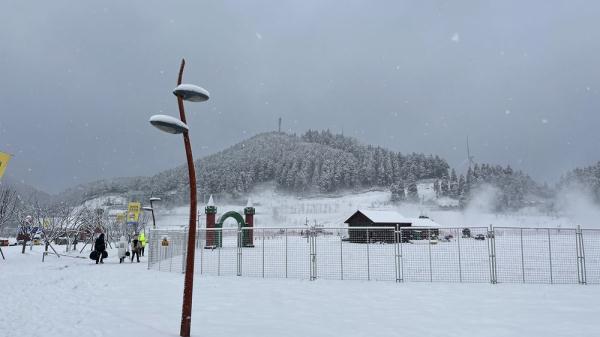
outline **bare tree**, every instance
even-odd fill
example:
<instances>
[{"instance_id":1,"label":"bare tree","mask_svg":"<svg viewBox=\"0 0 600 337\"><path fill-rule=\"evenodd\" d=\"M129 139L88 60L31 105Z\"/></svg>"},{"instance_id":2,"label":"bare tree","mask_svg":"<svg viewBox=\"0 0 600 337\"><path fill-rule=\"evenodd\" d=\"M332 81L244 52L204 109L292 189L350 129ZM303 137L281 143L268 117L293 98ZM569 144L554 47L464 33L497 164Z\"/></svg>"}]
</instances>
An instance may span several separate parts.
<instances>
[{"instance_id":1,"label":"bare tree","mask_svg":"<svg viewBox=\"0 0 600 337\"><path fill-rule=\"evenodd\" d=\"M15 190L9 187L0 187L0 234L4 229L5 224L14 219L15 217L18 205L18 196ZM0 254L4 260L5 257L0 246Z\"/></svg>"},{"instance_id":2,"label":"bare tree","mask_svg":"<svg viewBox=\"0 0 600 337\"><path fill-rule=\"evenodd\" d=\"M63 203L50 206L42 206L36 205L33 218L36 227L40 229L40 234L45 246L44 250L47 255L49 247L58 257L60 257L52 245L60 237L65 237L68 235L69 229L76 225L79 220L79 212L76 211L75 208L65 203Z\"/></svg>"},{"instance_id":3,"label":"bare tree","mask_svg":"<svg viewBox=\"0 0 600 337\"><path fill-rule=\"evenodd\" d=\"M16 214L18 203L18 196L15 190L9 187L0 187L0 232L8 221L13 220Z\"/></svg>"},{"instance_id":4,"label":"bare tree","mask_svg":"<svg viewBox=\"0 0 600 337\"><path fill-rule=\"evenodd\" d=\"M39 204L35 196L30 196L28 201L22 201L20 207L17 208L16 213L16 217L19 223L17 234L17 240L22 242L22 254L24 254L28 242L30 242L32 247L35 238L39 234L40 230L38 226L36 226L36 222L33 215L36 214L36 205L40 205Z\"/></svg>"},{"instance_id":5,"label":"bare tree","mask_svg":"<svg viewBox=\"0 0 600 337\"><path fill-rule=\"evenodd\" d=\"M92 209L85 207L80 210L79 220L77 230L78 236L82 235L88 239L81 250L81 253L88 244L93 243L93 240L96 234L101 233L106 233L107 238L106 239L109 246L111 240L110 233L106 230L108 229L107 218L104 213L103 209Z\"/></svg>"}]
</instances>

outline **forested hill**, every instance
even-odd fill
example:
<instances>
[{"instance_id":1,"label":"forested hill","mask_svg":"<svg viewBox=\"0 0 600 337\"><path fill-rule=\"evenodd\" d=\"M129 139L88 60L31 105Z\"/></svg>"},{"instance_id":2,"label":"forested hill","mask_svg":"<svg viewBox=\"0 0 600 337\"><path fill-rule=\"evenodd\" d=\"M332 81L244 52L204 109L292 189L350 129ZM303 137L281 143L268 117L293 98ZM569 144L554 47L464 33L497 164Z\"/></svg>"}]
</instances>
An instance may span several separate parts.
<instances>
[{"instance_id":1,"label":"forested hill","mask_svg":"<svg viewBox=\"0 0 600 337\"><path fill-rule=\"evenodd\" d=\"M449 167L445 160L435 156L414 153L405 155L378 147L360 144L354 139L340 135L334 135L328 131L309 131L302 136L273 132L259 134L222 151L208 156L196 161L199 194L213 194L226 193L234 195L247 192L258 183L274 181L277 188L294 193L309 193L332 192L344 189L352 189L376 187L388 188L393 183L400 180L416 180L430 178L440 178L447 174ZM187 196L187 166L182 165L150 177L121 178L98 181L78 186L61 193L61 199L75 202L111 193L126 194L133 198L143 198L152 193L163 196L176 203L184 201Z\"/></svg>"},{"instance_id":2,"label":"forested hill","mask_svg":"<svg viewBox=\"0 0 600 337\"><path fill-rule=\"evenodd\" d=\"M485 165L478 166L464 177L451 171L447 162L437 156L416 153L404 154L379 147L361 144L352 138L326 131L309 131L300 136L274 132L259 134L222 151L196 161L199 195L217 194L242 195L249 191L258 183L273 182L278 189L301 195L373 188L391 189L396 199L416 199L416 182L425 179L433 180L440 196L447 196L468 200L471 188L483 182L499 186L506 206L518 207L526 194L535 187L535 183L527 176L519 172L513 172L509 167L502 168ZM62 193L62 200L77 202L108 194L120 194L132 199L144 200L152 194L159 195L174 204L185 202L188 196L187 165L182 165L150 177L121 178L99 181L79 186Z\"/></svg>"},{"instance_id":3,"label":"forested hill","mask_svg":"<svg viewBox=\"0 0 600 337\"><path fill-rule=\"evenodd\" d=\"M258 183L274 181L277 188L294 193L305 193L332 192L342 189L381 187L386 188L399 179L420 179L440 177L448 170L448 164L440 158L421 154L404 155L377 147L360 145L355 140L325 131L319 133L310 131L301 137L282 133L266 133L260 134L220 152L204 158L196 162L199 174L200 193L210 194L227 193L235 195L247 192ZM187 168L182 166L173 170L169 170L151 178L158 190L163 191L178 190L182 192L186 190Z\"/></svg>"}]
</instances>

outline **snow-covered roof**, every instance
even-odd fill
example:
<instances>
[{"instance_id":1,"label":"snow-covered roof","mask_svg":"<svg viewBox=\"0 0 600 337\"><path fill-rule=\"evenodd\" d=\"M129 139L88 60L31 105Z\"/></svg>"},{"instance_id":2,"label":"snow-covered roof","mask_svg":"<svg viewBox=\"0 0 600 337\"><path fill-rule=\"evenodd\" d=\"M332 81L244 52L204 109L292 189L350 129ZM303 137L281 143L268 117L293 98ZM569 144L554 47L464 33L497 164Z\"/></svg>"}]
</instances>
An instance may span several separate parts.
<instances>
[{"instance_id":1,"label":"snow-covered roof","mask_svg":"<svg viewBox=\"0 0 600 337\"><path fill-rule=\"evenodd\" d=\"M212 194L211 194L208 202L206 206L213 207L215 206Z\"/></svg>"},{"instance_id":2,"label":"snow-covered roof","mask_svg":"<svg viewBox=\"0 0 600 337\"><path fill-rule=\"evenodd\" d=\"M440 225L431 219L429 218L410 218L406 219L411 223L411 226L416 227L440 227Z\"/></svg>"},{"instance_id":3,"label":"snow-covered roof","mask_svg":"<svg viewBox=\"0 0 600 337\"><path fill-rule=\"evenodd\" d=\"M401 213L394 211L362 210L360 209L356 211L361 213L375 223L396 224L410 224L414 227L440 227L440 225L429 218L408 218L404 216ZM356 213L355 213L345 222L347 223Z\"/></svg>"},{"instance_id":4,"label":"snow-covered roof","mask_svg":"<svg viewBox=\"0 0 600 337\"><path fill-rule=\"evenodd\" d=\"M253 207L252 203L251 198L248 198L248 199L246 207L249 208L249 207Z\"/></svg>"},{"instance_id":5,"label":"snow-covered roof","mask_svg":"<svg viewBox=\"0 0 600 337\"><path fill-rule=\"evenodd\" d=\"M360 210L360 209L356 212L360 212L371 220L376 223L408 223L411 221L398 212L392 211L388 211L366 210Z\"/></svg>"}]
</instances>

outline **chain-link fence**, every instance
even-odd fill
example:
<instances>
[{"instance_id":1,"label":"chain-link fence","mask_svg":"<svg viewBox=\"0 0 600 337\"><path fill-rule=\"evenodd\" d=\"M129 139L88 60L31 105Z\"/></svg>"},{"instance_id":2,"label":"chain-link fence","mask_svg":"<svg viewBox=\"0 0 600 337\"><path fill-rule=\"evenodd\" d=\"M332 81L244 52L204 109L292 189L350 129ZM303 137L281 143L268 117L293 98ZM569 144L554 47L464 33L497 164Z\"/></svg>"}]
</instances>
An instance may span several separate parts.
<instances>
[{"instance_id":1,"label":"chain-link fence","mask_svg":"<svg viewBox=\"0 0 600 337\"><path fill-rule=\"evenodd\" d=\"M573 284L600 283L600 230L545 228L483 227L450 228L380 227L312 228L247 228L197 229L195 272L199 274L277 278L360 280L431 282L552 283ZM149 241L148 268L164 271L184 272L187 237L187 230L152 230Z\"/></svg>"}]
</instances>

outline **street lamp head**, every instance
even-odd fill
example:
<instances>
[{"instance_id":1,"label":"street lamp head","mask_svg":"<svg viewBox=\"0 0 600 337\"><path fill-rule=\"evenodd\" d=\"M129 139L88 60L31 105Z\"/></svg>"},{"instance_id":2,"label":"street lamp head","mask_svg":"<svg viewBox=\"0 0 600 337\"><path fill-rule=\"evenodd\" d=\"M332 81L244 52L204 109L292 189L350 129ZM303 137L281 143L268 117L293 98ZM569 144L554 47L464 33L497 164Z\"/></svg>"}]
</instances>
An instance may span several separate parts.
<instances>
[{"instance_id":1,"label":"street lamp head","mask_svg":"<svg viewBox=\"0 0 600 337\"><path fill-rule=\"evenodd\" d=\"M190 84L180 84L174 89L173 94L180 97L184 100L195 102L200 102L207 101L210 95L208 91L198 86Z\"/></svg>"},{"instance_id":2,"label":"street lamp head","mask_svg":"<svg viewBox=\"0 0 600 337\"><path fill-rule=\"evenodd\" d=\"M152 202L162 201L161 200L161 198L155 197L151 197L149 200Z\"/></svg>"},{"instance_id":3,"label":"street lamp head","mask_svg":"<svg viewBox=\"0 0 600 337\"><path fill-rule=\"evenodd\" d=\"M171 116L165 115L153 115L149 121L152 125L163 131L173 134L179 134L185 132L189 130L188 126L180 120Z\"/></svg>"},{"instance_id":4,"label":"street lamp head","mask_svg":"<svg viewBox=\"0 0 600 337\"><path fill-rule=\"evenodd\" d=\"M149 211L153 211L153 209L154 208L145 206L141 208L144 210Z\"/></svg>"}]
</instances>

